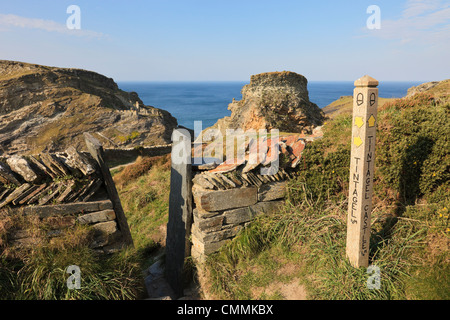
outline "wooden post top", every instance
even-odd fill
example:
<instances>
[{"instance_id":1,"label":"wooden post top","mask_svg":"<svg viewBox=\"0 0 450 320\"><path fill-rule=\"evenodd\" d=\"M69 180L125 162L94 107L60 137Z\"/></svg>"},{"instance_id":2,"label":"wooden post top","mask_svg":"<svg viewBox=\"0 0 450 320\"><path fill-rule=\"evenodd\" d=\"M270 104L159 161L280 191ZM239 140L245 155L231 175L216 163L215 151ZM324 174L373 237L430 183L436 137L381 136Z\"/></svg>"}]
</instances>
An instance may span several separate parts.
<instances>
[{"instance_id":1,"label":"wooden post top","mask_svg":"<svg viewBox=\"0 0 450 320\"><path fill-rule=\"evenodd\" d=\"M364 76L358 79L354 82L354 86L357 87L377 87L379 83L378 80L375 79L367 75Z\"/></svg>"}]
</instances>

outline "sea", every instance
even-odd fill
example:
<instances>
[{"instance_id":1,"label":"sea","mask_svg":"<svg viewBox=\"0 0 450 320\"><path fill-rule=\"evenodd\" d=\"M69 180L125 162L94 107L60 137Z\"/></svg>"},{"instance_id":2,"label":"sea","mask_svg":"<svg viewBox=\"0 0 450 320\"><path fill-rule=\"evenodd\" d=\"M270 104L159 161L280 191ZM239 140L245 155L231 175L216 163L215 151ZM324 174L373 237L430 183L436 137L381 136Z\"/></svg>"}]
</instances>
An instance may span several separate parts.
<instances>
[{"instance_id":1,"label":"sea","mask_svg":"<svg viewBox=\"0 0 450 320\"><path fill-rule=\"evenodd\" d=\"M213 125L218 119L232 115L227 106L234 100L242 100L241 88L249 82L118 82L119 88L128 92L132 91L137 92L144 104L152 106L169 111L178 121L179 125L192 129L194 128L194 121L202 121L202 128L204 129ZM322 108L343 96L353 95L354 84L352 81L333 82L321 81L308 81L309 99ZM419 85L424 82L390 82L382 81L379 86L379 96L386 98L400 98L406 95L408 88Z\"/></svg>"}]
</instances>

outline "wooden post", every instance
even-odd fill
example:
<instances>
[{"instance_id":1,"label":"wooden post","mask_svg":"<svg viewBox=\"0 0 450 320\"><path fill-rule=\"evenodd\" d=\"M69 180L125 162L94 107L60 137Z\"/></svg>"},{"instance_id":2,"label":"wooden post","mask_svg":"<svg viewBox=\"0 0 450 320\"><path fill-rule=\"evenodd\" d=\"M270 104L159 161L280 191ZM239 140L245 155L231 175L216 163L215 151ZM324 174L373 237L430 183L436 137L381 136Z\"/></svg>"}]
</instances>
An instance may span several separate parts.
<instances>
[{"instance_id":1,"label":"wooden post","mask_svg":"<svg viewBox=\"0 0 450 320\"><path fill-rule=\"evenodd\" d=\"M169 218L167 226L166 249L166 263L165 268L166 278L173 290L177 298L183 295L183 291L185 275L185 258L190 256L190 239L192 216L192 181L191 172L192 168L191 161L191 138L189 132L183 129L178 129L173 131L172 138L173 143L171 156L172 162L170 184L169 207Z\"/></svg>"},{"instance_id":2,"label":"wooden post","mask_svg":"<svg viewBox=\"0 0 450 320\"><path fill-rule=\"evenodd\" d=\"M375 142L378 100L378 81L366 75L358 80L354 83L352 133L349 194L346 252L348 258L351 264L355 267L368 267L368 260L370 240L372 202L374 169L375 155Z\"/></svg>"},{"instance_id":3,"label":"wooden post","mask_svg":"<svg viewBox=\"0 0 450 320\"><path fill-rule=\"evenodd\" d=\"M84 133L85 140L88 151L98 164L105 183L106 189L113 206L117 219L119 228L121 232L125 242L129 246L134 246L130 230L128 225L127 220L122 207L118 193L111 175L110 171L105 162L104 150L100 142L96 139L89 133Z\"/></svg>"}]
</instances>

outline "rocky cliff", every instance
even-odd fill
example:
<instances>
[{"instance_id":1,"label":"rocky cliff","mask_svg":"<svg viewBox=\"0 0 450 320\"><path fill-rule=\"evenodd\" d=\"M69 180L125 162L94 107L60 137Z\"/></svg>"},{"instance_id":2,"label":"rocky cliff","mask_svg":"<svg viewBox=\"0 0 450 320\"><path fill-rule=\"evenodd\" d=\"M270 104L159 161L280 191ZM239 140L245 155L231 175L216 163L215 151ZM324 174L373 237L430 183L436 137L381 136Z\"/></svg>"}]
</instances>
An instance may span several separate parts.
<instances>
[{"instance_id":1,"label":"rocky cliff","mask_svg":"<svg viewBox=\"0 0 450 320\"><path fill-rule=\"evenodd\" d=\"M445 80L439 81L435 81L423 83L417 86L414 86L408 89L406 97L410 97L418 93L425 92L431 93L435 96L440 97L448 97L449 93L450 82L450 78Z\"/></svg>"},{"instance_id":2,"label":"rocky cliff","mask_svg":"<svg viewBox=\"0 0 450 320\"><path fill-rule=\"evenodd\" d=\"M228 109L231 110L231 116L219 120L213 127L225 132L226 128L235 129L242 129L245 131L251 129L278 129L283 132L289 132L302 133L311 132L314 127L320 125L324 119L324 115L320 108L315 104L309 101L307 86L307 79L303 76L294 72L285 71L281 72L275 72L263 73L251 76L250 83L242 88L242 100L230 103Z\"/></svg>"},{"instance_id":3,"label":"rocky cliff","mask_svg":"<svg viewBox=\"0 0 450 320\"><path fill-rule=\"evenodd\" d=\"M177 120L166 111L149 106L145 106L136 93L122 91L112 79L91 71L76 69L50 67L19 62L0 60L0 154L52 152L65 150L69 146L73 146L80 150L84 148L83 132L91 132L107 147L131 147L170 143L172 130L177 126Z\"/></svg>"}]
</instances>

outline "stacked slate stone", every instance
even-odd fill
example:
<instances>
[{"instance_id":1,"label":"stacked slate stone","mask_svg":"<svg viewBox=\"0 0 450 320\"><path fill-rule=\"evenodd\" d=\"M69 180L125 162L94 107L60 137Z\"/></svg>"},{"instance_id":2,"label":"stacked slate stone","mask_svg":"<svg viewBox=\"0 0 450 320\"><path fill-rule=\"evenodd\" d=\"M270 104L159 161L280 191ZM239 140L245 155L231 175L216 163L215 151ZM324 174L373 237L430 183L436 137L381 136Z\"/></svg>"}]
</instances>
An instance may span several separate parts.
<instances>
[{"instance_id":1,"label":"stacked slate stone","mask_svg":"<svg viewBox=\"0 0 450 320\"><path fill-rule=\"evenodd\" d=\"M300 167L301 154L305 146L305 141L297 136L280 137L280 143L275 146L280 159L278 170L269 175L261 173L260 168L265 164L263 156L260 161L250 165L249 161L241 162L235 161L212 166L204 165L198 166L194 176L192 189L194 200L192 232L192 245L191 254L194 259L201 261L209 254L215 252L234 237L249 223L257 216L261 214L270 214L280 210L286 190L288 180L296 176ZM274 154L269 144L266 155Z\"/></svg>"},{"instance_id":2,"label":"stacked slate stone","mask_svg":"<svg viewBox=\"0 0 450 320\"><path fill-rule=\"evenodd\" d=\"M79 153L72 146L63 153L54 154L46 153L42 153L38 155L22 156L16 155L0 158L0 208L7 206L12 207L27 205L42 205L75 202L81 201L85 202L92 198L100 189L103 183L95 164L94 160L87 154Z\"/></svg>"},{"instance_id":3,"label":"stacked slate stone","mask_svg":"<svg viewBox=\"0 0 450 320\"><path fill-rule=\"evenodd\" d=\"M31 224L24 228L8 230L8 239L9 245L24 247L29 247L40 243L44 243L50 241L54 238L64 235L65 231L77 225L91 225L92 239L88 246L100 253L113 253L125 246L123 241L121 232L118 228L115 212L111 200L99 200L101 201L79 202L55 205L37 206L27 206L10 209L9 213L13 215L20 215L33 221L37 218L39 222L33 226Z\"/></svg>"},{"instance_id":4,"label":"stacked slate stone","mask_svg":"<svg viewBox=\"0 0 450 320\"><path fill-rule=\"evenodd\" d=\"M88 246L101 253L112 253L124 247L122 234L118 226L116 214L104 186L104 181L97 164L88 153L81 153L71 146L64 153L42 153L38 155L20 156L16 155L0 158L0 210L3 210L3 216L22 216L26 223L19 226L13 226L10 230L6 230L7 241L11 246L25 248L50 241L54 238L61 236L76 225L91 225L92 240Z\"/></svg>"}]
</instances>

